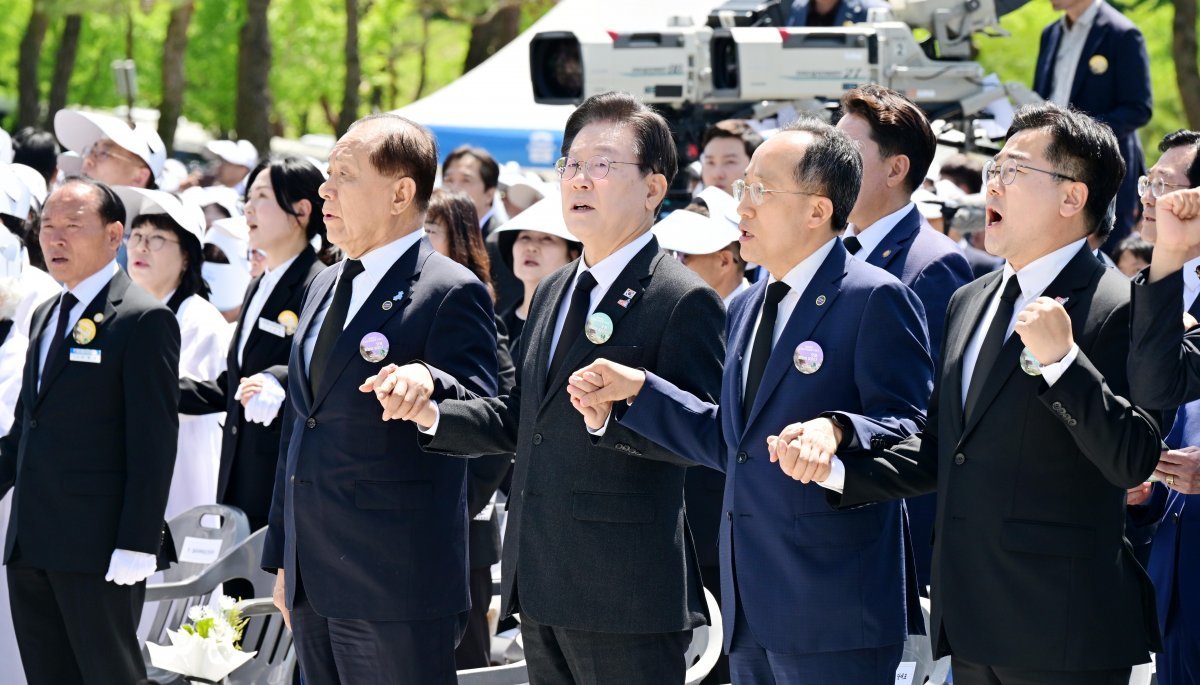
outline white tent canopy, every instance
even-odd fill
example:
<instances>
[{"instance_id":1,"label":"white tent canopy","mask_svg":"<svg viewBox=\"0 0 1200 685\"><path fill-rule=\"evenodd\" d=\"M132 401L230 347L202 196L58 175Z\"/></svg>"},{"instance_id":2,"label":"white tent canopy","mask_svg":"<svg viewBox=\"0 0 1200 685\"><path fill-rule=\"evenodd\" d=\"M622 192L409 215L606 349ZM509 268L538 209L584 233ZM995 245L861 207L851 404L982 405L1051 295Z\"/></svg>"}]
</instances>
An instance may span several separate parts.
<instances>
[{"instance_id":1,"label":"white tent canopy","mask_svg":"<svg viewBox=\"0 0 1200 685\"><path fill-rule=\"evenodd\" d=\"M718 3L712 0L561 0L557 5L526 31L486 61L454 82L426 97L400 109L395 112L430 128L436 134L442 154L464 143L487 148L499 162L515 161L526 167L550 167L559 155L564 125L574 107L559 105L541 105L534 102L529 63L529 45L536 32L556 30L571 30L581 27L602 27L606 30L652 29L666 26L669 17L689 16L698 25L703 23L709 9Z\"/></svg>"}]
</instances>

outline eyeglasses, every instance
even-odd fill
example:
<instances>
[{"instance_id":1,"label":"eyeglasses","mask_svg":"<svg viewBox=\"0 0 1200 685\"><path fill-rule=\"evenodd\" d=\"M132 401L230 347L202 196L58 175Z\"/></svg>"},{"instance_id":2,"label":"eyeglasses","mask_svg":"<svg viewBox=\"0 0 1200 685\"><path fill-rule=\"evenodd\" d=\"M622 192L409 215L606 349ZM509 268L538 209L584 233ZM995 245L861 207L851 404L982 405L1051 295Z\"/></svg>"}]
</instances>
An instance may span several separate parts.
<instances>
[{"instance_id":1,"label":"eyeglasses","mask_svg":"<svg viewBox=\"0 0 1200 685\"><path fill-rule=\"evenodd\" d=\"M131 233L128 239L128 245L130 249L135 249L139 247L144 243L150 251L156 252L162 249L166 243L179 244L178 240L169 239L161 235L145 235L138 233Z\"/></svg>"},{"instance_id":2,"label":"eyeglasses","mask_svg":"<svg viewBox=\"0 0 1200 685\"><path fill-rule=\"evenodd\" d=\"M747 184L743 179L736 179L733 184L733 195L735 200L740 203L748 192L753 205L760 206L765 202L765 193L772 193L796 195L804 195L817 196L821 194L802 191L791 191L768 189L760 182Z\"/></svg>"},{"instance_id":3,"label":"eyeglasses","mask_svg":"<svg viewBox=\"0 0 1200 685\"><path fill-rule=\"evenodd\" d=\"M998 176L1002 185L1010 185L1016 180L1018 171L1034 171L1045 174L1064 180L1075 182L1079 180L1057 172L1037 168L1027 165L1018 163L1015 159L1010 158L998 165L995 160L988 160L984 165L982 177L985 186Z\"/></svg>"},{"instance_id":4,"label":"eyeglasses","mask_svg":"<svg viewBox=\"0 0 1200 685\"><path fill-rule=\"evenodd\" d=\"M1190 186L1168 183L1161 177L1152 180L1145 176L1141 176L1138 180L1137 185L1138 195L1143 196L1149 188L1154 198L1158 198L1170 191L1166 189L1185 189Z\"/></svg>"},{"instance_id":5,"label":"eyeglasses","mask_svg":"<svg viewBox=\"0 0 1200 685\"><path fill-rule=\"evenodd\" d=\"M597 155L582 163L575 159L567 157L562 157L555 162L555 169L563 181L570 180L575 177L581 167L586 175L593 180L599 180L605 178L614 164L620 164L640 166L640 163L613 161L606 157Z\"/></svg>"},{"instance_id":6,"label":"eyeglasses","mask_svg":"<svg viewBox=\"0 0 1200 685\"><path fill-rule=\"evenodd\" d=\"M109 159L118 159L131 162L142 162L140 158L123 152L123 149L111 144L93 144L84 149L82 158L92 157L98 162L102 162Z\"/></svg>"}]
</instances>

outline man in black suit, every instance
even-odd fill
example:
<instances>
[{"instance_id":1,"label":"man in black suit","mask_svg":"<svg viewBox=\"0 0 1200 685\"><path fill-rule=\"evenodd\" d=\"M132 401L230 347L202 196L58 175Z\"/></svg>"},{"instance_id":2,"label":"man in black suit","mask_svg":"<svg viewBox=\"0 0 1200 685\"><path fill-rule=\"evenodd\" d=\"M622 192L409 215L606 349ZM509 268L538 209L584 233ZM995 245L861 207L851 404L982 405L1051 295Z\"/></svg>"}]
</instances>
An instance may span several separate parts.
<instances>
[{"instance_id":1,"label":"man in black suit","mask_svg":"<svg viewBox=\"0 0 1200 685\"><path fill-rule=\"evenodd\" d=\"M627 94L607 93L587 99L568 119L559 167L566 224L584 244L583 257L548 277L537 289L517 354L518 386L510 395L495 399L431 402L424 399L433 388L453 384L456 374L426 357L429 366L410 365L376 381L388 415L413 420L432 436L426 449L454 454L517 453L503 557L502 614L519 613L532 684L609 683L658 685L683 682L690 631L707 620L699 575L684 511L683 489L686 461L625 428L613 424L599 439L590 435L565 389L569 374L601 356L652 371L712 403L720 390L724 313L718 296L699 277L659 250L650 228L678 164L666 120Z\"/></svg>"},{"instance_id":2,"label":"man in black suit","mask_svg":"<svg viewBox=\"0 0 1200 685\"><path fill-rule=\"evenodd\" d=\"M1127 400L1126 359L1129 347L1129 284L1118 272L1102 267L1085 243L1116 193L1124 168L1112 131L1085 115L1048 104L1019 110L1003 150L987 167L987 250L1006 259L1006 268L960 289L950 301L945 338L925 431L886 450L843 455L844 484L830 478L831 498L842 507L938 491L933 568L932 638L936 657L952 654L957 685L1124 684L1134 664L1144 663L1160 643L1150 582L1125 538L1125 490L1148 478L1158 460L1160 437L1155 421Z\"/></svg>"},{"instance_id":3,"label":"man in black suit","mask_svg":"<svg viewBox=\"0 0 1200 685\"><path fill-rule=\"evenodd\" d=\"M433 251L421 228L437 168L436 144L430 132L401 117L384 113L359 120L331 151L329 179L320 187L328 237L348 258L322 272L308 288L293 341L283 434L263 560L264 569L278 572L274 600L290 621L304 678L310 683L455 683L454 649L461 637L470 604L467 567L466 462L423 453L412 424L384 421L374 399L358 391L361 383L389 360L428 359L462 380L464 392L490 394L496 391L496 335L489 291L469 270Z\"/></svg>"},{"instance_id":4,"label":"man in black suit","mask_svg":"<svg viewBox=\"0 0 1200 685\"><path fill-rule=\"evenodd\" d=\"M136 630L145 591L144 580L156 570L156 557L163 540L163 517L175 460L178 425L178 365L181 333L173 313L131 281L115 262L124 231L125 208L114 192L96 180L73 178L50 196L43 213L40 240L51 275L65 286L61 295L42 304L34 313L22 387L11 432L0 441L0 495L15 489L5 551L13 621L27 678L32 685L66 685L86 682L125 685L146 677Z\"/></svg>"}]
</instances>

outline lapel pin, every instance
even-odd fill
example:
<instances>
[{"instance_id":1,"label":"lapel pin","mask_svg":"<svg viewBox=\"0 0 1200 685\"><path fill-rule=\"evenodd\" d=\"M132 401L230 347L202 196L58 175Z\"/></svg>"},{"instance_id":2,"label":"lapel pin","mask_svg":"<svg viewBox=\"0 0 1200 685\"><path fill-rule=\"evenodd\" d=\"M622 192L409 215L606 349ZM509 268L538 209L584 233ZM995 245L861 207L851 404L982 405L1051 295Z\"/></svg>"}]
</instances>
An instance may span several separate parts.
<instances>
[{"instance_id":1,"label":"lapel pin","mask_svg":"<svg viewBox=\"0 0 1200 685\"><path fill-rule=\"evenodd\" d=\"M386 300L382 302L381 307L383 311L390 311L393 306L393 300Z\"/></svg>"},{"instance_id":2,"label":"lapel pin","mask_svg":"<svg viewBox=\"0 0 1200 685\"><path fill-rule=\"evenodd\" d=\"M797 370L802 373L807 375L812 374L819 370L823 364L824 356L823 350L819 344L814 341L809 340L801 343L796 347L793 357L794 364Z\"/></svg>"},{"instance_id":3,"label":"lapel pin","mask_svg":"<svg viewBox=\"0 0 1200 685\"><path fill-rule=\"evenodd\" d=\"M596 312L588 318L584 330L586 338L595 345L600 345L605 343L611 338L613 331L613 323L611 318L606 314L602 312Z\"/></svg>"},{"instance_id":4,"label":"lapel pin","mask_svg":"<svg viewBox=\"0 0 1200 685\"><path fill-rule=\"evenodd\" d=\"M883 252L881 256L885 258L889 257L892 253L892 249L888 249Z\"/></svg>"},{"instance_id":5,"label":"lapel pin","mask_svg":"<svg viewBox=\"0 0 1200 685\"><path fill-rule=\"evenodd\" d=\"M294 334L298 326L298 317L295 312L288 310L283 310L277 317L277 322L283 326L286 334L290 335Z\"/></svg>"},{"instance_id":6,"label":"lapel pin","mask_svg":"<svg viewBox=\"0 0 1200 685\"><path fill-rule=\"evenodd\" d=\"M404 290L400 290L393 296L392 300L395 301L400 300L404 297L405 293L405 291Z\"/></svg>"},{"instance_id":7,"label":"lapel pin","mask_svg":"<svg viewBox=\"0 0 1200 685\"><path fill-rule=\"evenodd\" d=\"M1097 54L1091 57L1088 62L1089 68L1094 75L1102 75L1108 70L1109 62L1105 56Z\"/></svg>"},{"instance_id":8,"label":"lapel pin","mask_svg":"<svg viewBox=\"0 0 1200 685\"><path fill-rule=\"evenodd\" d=\"M93 321L87 318L81 318L75 326L72 332L72 336L76 344L85 345L91 342L95 337L97 329Z\"/></svg>"},{"instance_id":9,"label":"lapel pin","mask_svg":"<svg viewBox=\"0 0 1200 685\"><path fill-rule=\"evenodd\" d=\"M1026 346L1022 351L1020 357L1020 366L1023 372L1031 376L1038 376L1042 375L1042 365L1030 351Z\"/></svg>"},{"instance_id":10,"label":"lapel pin","mask_svg":"<svg viewBox=\"0 0 1200 685\"><path fill-rule=\"evenodd\" d=\"M636 295L636 291L628 287L623 293L624 297L632 299Z\"/></svg>"},{"instance_id":11,"label":"lapel pin","mask_svg":"<svg viewBox=\"0 0 1200 685\"><path fill-rule=\"evenodd\" d=\"M818 306L823 306L827 300L826 296L822 294L816 298L815 303Z\"/></svg>"},{"instance_id":12,"label":"lapel pin","mask_svg":"<svg viewBox=\"0 0 1200 685\"><path fill-rule=\"evenodd\" d=\"M620 299L617 301L617 305L623 308L627 308L631 300L627 299Z\"/></svg>"},{"instance_id":13,"label":"lapel pin","mask_svg":"<svg viewBox=\"0 0 1200 685\"><path fill-rule=\"evenodd\" d=\"M1069 297L1057 297L1056 296L1055 301L1061 305L1065 306L1069 300Z\"/></svg>"},{"instance_id":14,"label":"lapel pin","mask_svg":"<svg viewBox=\"0 0 1200 685\"><path fill-rule=\"evenodd\" d=\"M92 317L94 322L98 324L103 322L105 317L102 312L98 312ZM1200 267L1197 268L1200 269Z\"/></svg>"},{"instance_id":15,"label":"lapel pin","mask_svg":"<svg viewBox=\"0 0 1200 685\"><path fill-rule=\"evenodd\" d=\"M388 339L382 333L376 332L372 332L367 334L361 339L359 347L360 354L368 363L377 363L385 359L390 349Z\"/></svg>"}]
</instances>

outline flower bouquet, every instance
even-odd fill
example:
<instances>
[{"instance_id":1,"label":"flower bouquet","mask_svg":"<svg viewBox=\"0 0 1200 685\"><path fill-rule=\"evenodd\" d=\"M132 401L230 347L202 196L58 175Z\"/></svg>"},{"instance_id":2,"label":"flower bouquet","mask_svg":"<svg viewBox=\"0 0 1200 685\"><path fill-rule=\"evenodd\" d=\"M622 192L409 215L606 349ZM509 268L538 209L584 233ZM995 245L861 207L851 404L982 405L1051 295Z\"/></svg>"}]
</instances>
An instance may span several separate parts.
<instances>
[{"instance_id":1,"label":"flower bouquet","mask_svg":"<svg viewBox=\"0 0 1200 685\"><path fill-rule=\"evenodd\" d=\"M241 616L241 603L223 595L218 600L216 610L209 606L194 606L188 612L188 622L178 631L167 631L171 645L159 645L152 642L146 643L154 667L181 674L194 683L219 683L233 671L254 657L256 652L244 653L241 649L240 642L243 630L249 619Z\"/></svg>"}]
</instances>

